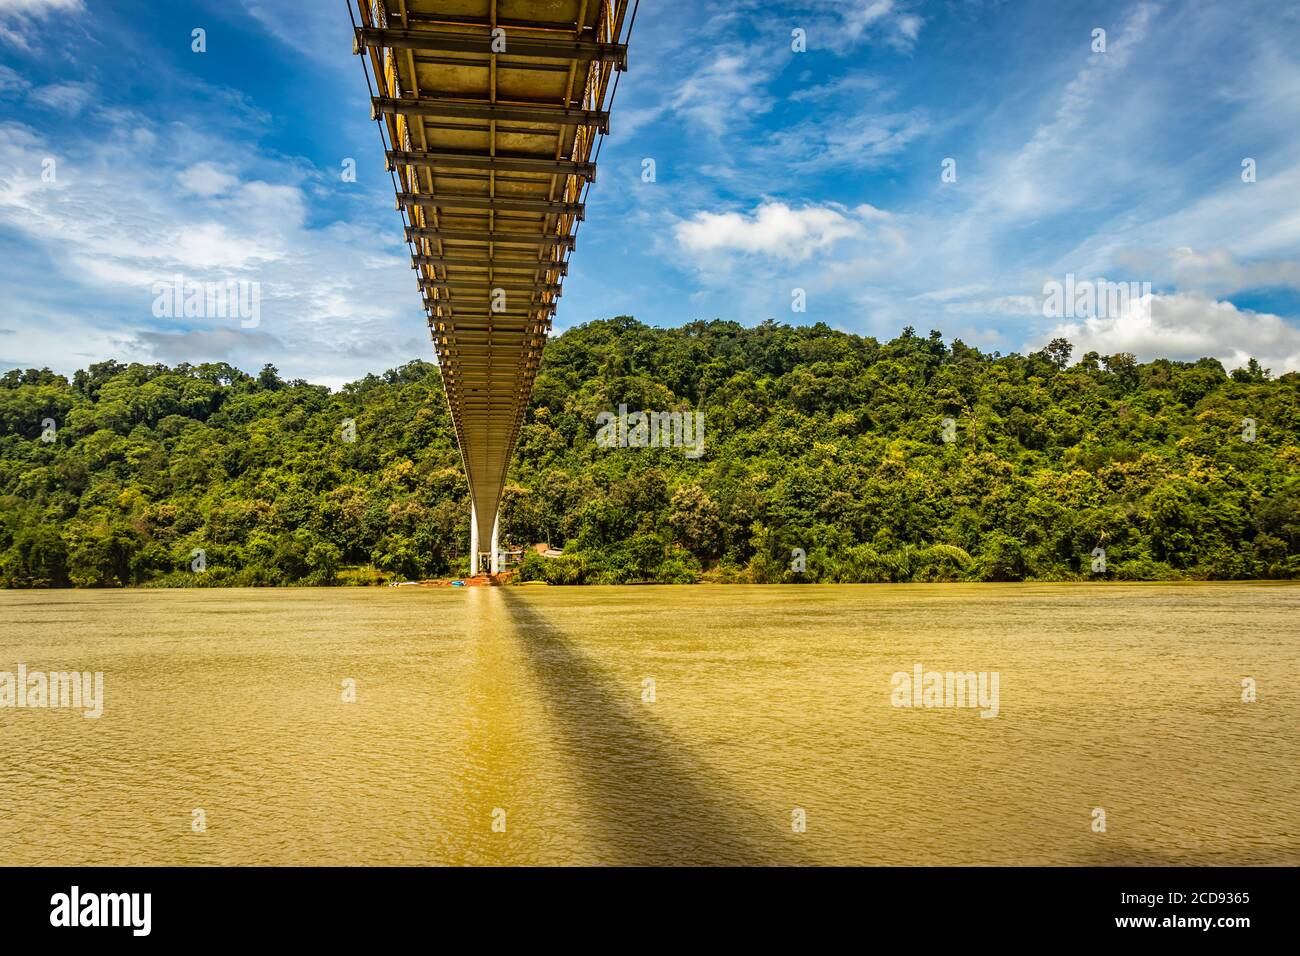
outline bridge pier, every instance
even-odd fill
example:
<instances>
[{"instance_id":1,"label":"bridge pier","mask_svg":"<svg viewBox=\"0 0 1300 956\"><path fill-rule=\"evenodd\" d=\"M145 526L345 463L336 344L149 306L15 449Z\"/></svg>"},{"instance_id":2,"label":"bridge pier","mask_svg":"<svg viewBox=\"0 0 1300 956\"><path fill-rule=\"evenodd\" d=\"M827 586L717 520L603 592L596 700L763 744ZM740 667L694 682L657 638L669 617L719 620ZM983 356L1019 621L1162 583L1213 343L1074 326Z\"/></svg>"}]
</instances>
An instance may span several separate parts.
<instances>
[{"instance_id":1,"label":"bridge pier","mask_svg":"<svg viewBox=\"0 0 1300 956\"><path fill-rule=\"evenodd\" d=\"M499 564L500 557L499 540L499 509L494 520L493 528L491 536L491 552L490 567L492 575L497 575L500 569Z\"/></svg>"},{"instance_id":2,"label":"bridge pier","mask_svg":"<svg viewBox=\"0 0 1300 956\"><path fill-rule=\"evenodd\" d=\"M476 508L471 499L471 535L470 550L469 577L476 577L479 571L479 541Z\"/></svg>"}]
</instances>

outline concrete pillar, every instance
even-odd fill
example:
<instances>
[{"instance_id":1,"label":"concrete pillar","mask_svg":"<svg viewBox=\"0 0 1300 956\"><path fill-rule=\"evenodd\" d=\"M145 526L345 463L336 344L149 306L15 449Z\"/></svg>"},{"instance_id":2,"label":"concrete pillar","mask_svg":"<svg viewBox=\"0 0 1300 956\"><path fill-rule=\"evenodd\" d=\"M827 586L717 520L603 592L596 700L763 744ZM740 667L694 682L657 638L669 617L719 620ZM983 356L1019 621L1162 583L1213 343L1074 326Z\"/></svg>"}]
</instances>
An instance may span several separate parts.
<instances>
[{"instance_id":1,"label":"concrete pillar","mask_svg":"<svg viewBox=\"0 0 1300 956\"><path fill-rule=\"evenodd\" d=\"M494 520L493 528L491 538L491 558L490 565L492 574L495 575L499 573L500 567L499 563L500 559L499 540L499 509Z\"/></svg>"},{"instance_id":2,"label":"concrete pillar","mask_svg":"<svg viewBox=\"0 0 1300 956\"><path fill-rule=\"evenodd\" d=\"M478 562L479 552L479 541L476 508L472 500L471 503L471 539L470 550L469 577L477 576L479 568Z\"/></svg>"}]
</instances>

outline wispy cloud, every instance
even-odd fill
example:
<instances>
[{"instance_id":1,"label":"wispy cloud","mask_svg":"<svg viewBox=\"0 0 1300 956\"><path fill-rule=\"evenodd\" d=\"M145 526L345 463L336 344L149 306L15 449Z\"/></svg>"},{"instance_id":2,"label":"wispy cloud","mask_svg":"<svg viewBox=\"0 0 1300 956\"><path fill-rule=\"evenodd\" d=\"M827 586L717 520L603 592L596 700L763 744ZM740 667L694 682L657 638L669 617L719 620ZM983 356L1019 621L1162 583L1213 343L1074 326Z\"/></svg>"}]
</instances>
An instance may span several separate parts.
<instances>
[{"instance_id":1,"label":"wispy cloud","mask_svg":"<svg viewBox=\"0 0 1300 956\"><path fill-rule=\"evenodd\" d=\"M93 87L86 83L74 82L62 82L39 87L32 91L31 96L38 103L62 113L74 115L80 112L92 99L94 94Z\"/></svg>"},{"instance_id":2,"label":"wispy cloud","mask_svg":"<svg viewBox=\"0 0 1300 956\"><path fill-rule=\"evenodd\" d=\"M845 50L866 39L879 39L890 45L908 50L915 44L922 28L923 18L910 11L907 5L891 0L844 0L833 5L839 19L838 28L830 35L828 44L832 49Z\"/></svg>"},{"instance_id":3,"label":"wispy cloud","mask_svg":"<svg viewBox=\"0 0 1300 956\"><path fill-rule=\"evenodd\" d=\"M863 112L845 115L837 112L804 121L792 128L776 133L773 139L773 159L795 173L842 168L873 168L899 156L909 145L929 129L929 122L919 110L899 113L879 113Z\"/></svg>"},{"instance_id":4,"label":"wispy cloud","mask_svg":"<svg viewBox=\"0 0 1300 956\"><path fill-rule=\"evenodd\" d=\"M1068 330L1082 349L1232 356L1254 349L1278 372L1295 365L1300 249L1300 63L1300 15L1285 0L1103 0L1083 19L1069 5L858 0L703 0L690 4L643 4L557 322L561 326L624 311L663 325L714 315L749 322L775 317L891 336L908 324L1003 349ZM176 0L213 28L206 57L103 4L88 18L79 0L0 0L0 38L11 54L0 67L0 275L8 306L0 359L43 366L103 357L217 356L335 382L430 352L402 243L341 4L309 4L291 25L273 0L242 0L220 8ZM209 322L157 321L149 312L149 283L178 271L193 279L252 278L262 283L263 326L249 331ZM1066 326L1040 314L1042 282L1067 275L1151 282L1157 293L1149 328L1133 316ZM328 89L341 108L305 116L303 90ZM372 169L346 188L336 177L344 155ZM226 70L227 56L266 64L257 71ZM1107 29L1106 53L1090 49L1093 26ZM641 181L644 158L657 160L657 182ZM807 313L792 313L792 289L806 292ZM956 181L940 180L942 159L956 160ZM793 29L806 30L807 52L791 50ZM1244 157L1258 165L1254 183L1240 177ZM153 82L137 83L136 65L148 62ZM48 159L58 166L54 182L41 178Z\"/></svg>"},{"instance_id":5,"label":"wispy cloud","mask_svg":"<svg viewBox=\"0 0 1300 956\"><path fill-rule=\"evenodd\" d=\"M400 256L376 257L373 226L339 221L313 228L309 221L307 189L326 186L324 175L260 152L252 144L225 142L177 124L151 126L132 116L128 126L109 125L105 135L55 147L37 132L18 124L0 125L0 232L16 232L48 255L49 273L31 276L26 290L7 283L14 319L37 326L55 287L119 316L124 333L112 339L117 356L168 360L237 359L280 362L336 385L356 374L361 356L370 364L398 364L424 352L418 297L408 264ZM260 283L262 327L253 331L217 318L190 320L158 318L152 314L153 284L178 276L201 283L237 279ZM20 343L6 343L7 358L46 364L46 339L25 335ZM53 183L42 179L43 158L66 151L75 158L59 161ZM202 152L227 157L227 163L189 160ZM391 242L401 245L395 222Z\"/></svg>"},{"instance_id":6,"label":"wispy cloud","mask_svg":"<svg viewBox=\"0 0 1300 956\"><path fill-rule=\"evenodd\" d=\"M803 87L792 92L787 99L794 103L820 103L832 100L839 100L845 97L858 97L869 94L878 99L891 93L885 88L882 78L872 74L860 73L848 73L824 82Z\"/></svg>"},{"instance_id":7,"label":"wispy cloud","mask_svg":"<svg viewBox=\"0 0 1300 956\"><path fill-rule=\"evenodd\" d=\"M240 0L242 8L250 19L281 43L300 54L328 62L344 60L350 51L351 24L342 3L306 3L295 6L291 16L286 16L286 10L281 0ZM353 68L360 70L354 62Z\"/></svg>"},{"instance_id":8,"label":"wispy cloud","mask_svg":"<svg viewBox=\"0 0 1300 956\"><path fill-rule=\"evenodd\" d=\"M6 41L22 49L30 49L33 31L41 29L41 22L53 14L69 15L81 12L85 9L82 0L0 0L0 41Z\"/></svg>"},{"instance_id":9,"label":"wispy cloud","mask_svg":"<svg viewBox=\"0 0 1300 956\"><path fill-rule=\"evenodd\" d=\"M773 99L764 89L764 84L771 67L741 48L729 48L718 52L677 86L671 100L671 107L679 115L716 136L722 136L737 125L748 121L770 108Z\"/></svg>"}]
</instances>

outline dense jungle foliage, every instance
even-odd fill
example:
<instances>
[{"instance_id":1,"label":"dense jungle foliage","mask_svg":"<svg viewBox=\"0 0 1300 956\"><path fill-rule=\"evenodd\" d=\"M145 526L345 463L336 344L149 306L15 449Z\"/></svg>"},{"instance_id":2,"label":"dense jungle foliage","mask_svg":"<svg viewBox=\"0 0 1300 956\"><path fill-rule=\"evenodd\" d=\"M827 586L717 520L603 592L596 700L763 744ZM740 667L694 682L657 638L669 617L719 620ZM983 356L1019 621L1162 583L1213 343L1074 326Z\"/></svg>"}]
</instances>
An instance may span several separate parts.
<instances>
[{"instance_id":1,"label":"dense jungle foliage","mask_svg":"<svg viewBox=\"0 0 1300 956\"><path fill-rule=\"evenodd\" d=\"M840 582L1300 577L1300 374L1272 377L1255 363L1227 374L1218 361L1137 363L1130 354L1072 356L1062 339L1029 356L993 354L908 330L887 344L827 328L704 322L662 330L622 317L568 330L549 343L507 486L502 515L503 544L564 547L559 559L528 552L519 577L570 583L733 581ZM224 364L150 366L109 361L66 378L41 369L0 375L0 583L7 586L240 585L367 583L465 573L470 507L436 366L421 360L331 391L264 369L254 377ZM630 409L704 411L705 454L692 460L679 448L601 448L595 440L598 413Z\"/></svg>"}]
</instances>

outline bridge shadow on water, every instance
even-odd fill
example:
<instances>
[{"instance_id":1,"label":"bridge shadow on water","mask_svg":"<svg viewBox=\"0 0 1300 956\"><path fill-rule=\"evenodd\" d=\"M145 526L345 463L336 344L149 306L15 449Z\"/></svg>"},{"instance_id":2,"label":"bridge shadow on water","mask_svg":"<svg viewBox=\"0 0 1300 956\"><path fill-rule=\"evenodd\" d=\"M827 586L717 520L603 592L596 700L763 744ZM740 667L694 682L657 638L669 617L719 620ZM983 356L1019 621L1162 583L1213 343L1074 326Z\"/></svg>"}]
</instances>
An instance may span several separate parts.
<instances>
[{"instance_id":1,"label":"bridge shadow on water","mask_svg":"<svg viewBox=\"0 0 1300 956\"><path fill-rule=\"evenodd\" d=\"M602 861L632 865L792 865L809 863L787 836L782 840L782 817L761 818L726 788L682 745L629 704L630 690L617 685L583 654L573 639L551 623L519 593L503 587L498 592L517 631L526 660L544 694L546 705L581 776L583 792L597 810L596 835L609 848Z\"/></svg>"}]
</instances>

